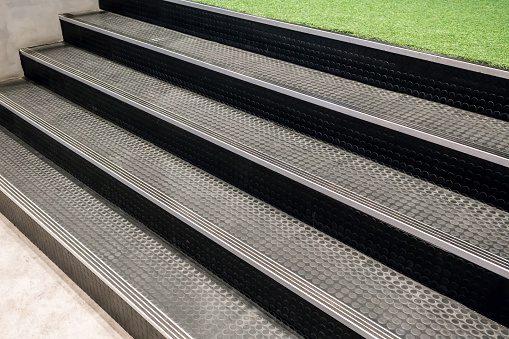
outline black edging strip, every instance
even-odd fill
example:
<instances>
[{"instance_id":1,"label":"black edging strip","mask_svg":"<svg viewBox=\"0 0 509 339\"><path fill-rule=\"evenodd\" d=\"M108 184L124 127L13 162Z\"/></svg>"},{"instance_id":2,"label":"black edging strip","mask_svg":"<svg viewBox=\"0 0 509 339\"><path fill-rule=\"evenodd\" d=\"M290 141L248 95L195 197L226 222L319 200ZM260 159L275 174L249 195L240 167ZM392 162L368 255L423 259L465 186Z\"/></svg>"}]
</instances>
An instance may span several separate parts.
<instances>
[{"instance_id":1,"label":"black edging strip","mask_svg":"<svg viewBox=\"0 0 509 339\"><path fill-rule=\"evenodd\" d=\"M383 263L499 322L504 323L505 309L509 310L509 290L505 279L456 256L444 251L425 242L298 183L172 125L161 121L153 116L120 101L34 61L22 56L23 67L27 76L57 93L144 138L255 196L273 205ZM500 291L505 290L507 297L501 297ZM88 99L94 97L93 102Z\"/></svg>"},{"instance_id":2,"label":"black edging strip","mask_svg":"<svg viewBox=\"0 0 509 339\"><path fill-rule=\"evenodd\" d=\"M382 88L412 95L507 121L509 121L509 79L502 78L467 70L367 47L242 19L231 16L160 0L99 0L100 8L112 12L203 38L315 69Z\"/></svg>"},{"instance_id":3,"label":"black edging strip","mask_svg":"<svg viewBox=\"0 0 509 339\"><path fill-rule=\"evenodd\" d=\"M72 151L14 114L4 109L0 117L0 122L19 137L88 186L142 222L163 238L197 261L216 275L251 299L284 323L306 337L326 338L339 337L343 338L358 337L357 334L328 315L219 245L112 177ZM36 65L25 59L23 63L25 70Z\"/></svg>"}]
</instances>

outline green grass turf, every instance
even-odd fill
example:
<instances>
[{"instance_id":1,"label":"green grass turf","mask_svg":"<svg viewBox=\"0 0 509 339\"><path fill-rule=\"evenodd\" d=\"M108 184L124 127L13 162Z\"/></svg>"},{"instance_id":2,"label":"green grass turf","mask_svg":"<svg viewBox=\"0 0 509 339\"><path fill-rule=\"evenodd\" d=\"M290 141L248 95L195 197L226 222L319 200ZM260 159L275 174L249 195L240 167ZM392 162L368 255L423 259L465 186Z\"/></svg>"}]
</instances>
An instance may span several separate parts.
<instances>
[{"instance_id":1,"label":"green grass turf","mask_svg":"<svg viewBox=\"0 0 509 339\"><path fill-rule=\"evenodd\" d=\"M381 41L479 63L509 69L509 0L195 0L195 1L256 15L347 34L359 37Z\"/></svg>"}]
</instances>

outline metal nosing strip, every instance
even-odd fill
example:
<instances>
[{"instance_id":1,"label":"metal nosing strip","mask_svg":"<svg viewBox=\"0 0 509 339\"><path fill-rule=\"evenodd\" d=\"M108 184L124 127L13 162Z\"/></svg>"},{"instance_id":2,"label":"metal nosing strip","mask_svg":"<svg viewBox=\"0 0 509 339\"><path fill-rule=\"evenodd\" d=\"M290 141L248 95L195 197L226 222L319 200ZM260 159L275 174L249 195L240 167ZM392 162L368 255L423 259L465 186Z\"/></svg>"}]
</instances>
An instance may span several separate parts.
<instances>
[{"instance_id":1,"label":"metal nosing strip","mask_svg":"<svg viewBox=\"0 0 509 339\"><path fill-rule=\"evenodd\" d=\"M111 269L60 225L49 216L34 203L2 176L0 174L0 191L2 192L63 247L68 251L91 271L147 321L153 326L163 335L168 338L183 339L193 338L189 335L128 283L121 277Z\"/></svg>"},{"instance_id":2,"label":"metal nosing strip","mask_svg":"<svg viewBox=\"0 0 509 339\"><path fill-rule=\"evenodd\" d=\"M341 187L264 154L224 136L209 130L160 107L132 95L72 68L64 65L30 49L24 49L20 51L25 55L55 70L122 101L215 144L220 146L313 189L361 211L456 255L474 263L504 277L509 279L509 261L492 253L434 228L354 193Z\"/></svg>"},{"instance_id":3,"label":"metal nosing strip","mask_svg":"<svg viewBox=\"0 0 509 339\"><path fill-rule=\"evenodd\" d=\"M362 335L372 338L398 338L395 335L343 303L328 294L281 265L252 248L244 244L212 223L195 213L137 177L126 171L86 146L77 141L4 96L0 93L0 104L36 128L93 164L171 214L207 237L241 258L292 291L334 318Z\"/></svg>"},{"instance_id":4,"label":"metal nosing strip","mask_svg":"<svg viewBox=\"0 0 509 339\"><path fill-rule=\"evenodd\" d=\"M122 34L107 30L92 24L86 23L69 15L63 14L59 16L61 20L71 23L144 48L223 74L276 92L296 98L365 121L399 132L476 157L485 160L501 165L505 167L509 167L509 158L500 155L502 152L473 144L447 135L443 135L432 130L424 127L406 123L398 119L394 119L390 117L381 117L362 112L344 105L321 99L276 85L260 80L190 57L126 36Z\"/></svg>"},{"instance_id":5,"label":"metal nosing strip","mask_svg":"<svg viewBox=\"0 0 509 339\"><path fill-rule=\"evenodd\" d=\"M184 0L161 0L167 2L203 10L215 13L281 28L339 41L366 47L378 50L410 57L470 71L489 75L500 78L509 79L509 71L481 65L459 60L430 53L413 50L406 48L388 44L336 33L328 31L300 25L277 20L240 12L210 5Z\"/></svg>"}]
</instances>

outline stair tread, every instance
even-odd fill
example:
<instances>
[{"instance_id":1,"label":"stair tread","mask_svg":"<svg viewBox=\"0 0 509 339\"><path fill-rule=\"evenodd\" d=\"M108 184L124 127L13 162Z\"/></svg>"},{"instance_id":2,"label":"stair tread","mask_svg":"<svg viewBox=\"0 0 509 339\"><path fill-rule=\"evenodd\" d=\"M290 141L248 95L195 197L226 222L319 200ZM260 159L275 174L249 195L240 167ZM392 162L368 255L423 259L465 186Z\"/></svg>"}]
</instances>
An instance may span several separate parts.
<instances>
[{"instance_id":1,"label":"stair tread","mask_svg":"<svg viewBox=\"0 0 509 339\"><path fill-rule=\"evenodd\" d=\"M336 110L341 107L355 111L354 116L445 146L509 167L509 122L499 120L446 105L383 89L308 68L189 35L108 12L95 12L74 16L68 16L71 20L119 34L162 50L168 51L233 72L243 77L258 80L293 92L295 97L306 100L312 98L314 102ZM326 104L332 104L339 107L333 107ZM346 110L341 113L350 114Z\"/></svg>"},{"instance_id":2,"label":"stair tread","mask_svg":"<svg viewBox=\"0 0 509 339\"><path fill-rule=\"evenodd\" d=\"M184 208L189 209L241 243L250 250L260 254L279 271L288 270L299 279L327 295L331 302L335 300L355 311L359 316L363 314L385 331L394 335L472 335L509 336L508 329L470 310L464 306L384 266L349 247L201 170L162 150L150 143L42 88L29 82L21 81L0 88L0 94L26 109L29 113L17 112L39 128L44 129L43 121L64 134L67 142L84 151L87 147L100 157L104 157L116 167L118 175L131 185L140 187L147 192L158 192L160 201L175 202Z\"/></svg>"},{"instance_id":3,"label":"stair tread","mask_svg":"<svg viewBox=\"0 0 509 339\"><path fill-rule=\"evenodd\" d=\"M434 184L403 173L277 124L254 116L118 64L67 44L57 44L30 50L58 63L82 72L82 76L92 77L118 89L127 96L141 99L140 103L156 108L161 116L172 119L176 116L186 119L183 123L211 134L217 134L228 139L230 144L266 161L263 165L284 168L282 173L330 196L382 220L469 260L483 259L475 263L509 277L509 213Z\"/></svg>"},{"instance_id":4,"label":"stair tread","mask_svg":"<svg viewBox=\"0 0 509 339\"><path fill-rule=\"evenodd\" d=\"M29 150L0 130L0 180L8 181L52 218L66 231L145 297L147 301L154 305L191 336L204 337L264 337L268 335L276 337L296 337L293 333L284 328L273 319L236 291L178 251L165 243L139 223L112 209L99 198L51 166ZM22 86L29 85L25 83L18 83Z\"/></svg>"}]
</instances>

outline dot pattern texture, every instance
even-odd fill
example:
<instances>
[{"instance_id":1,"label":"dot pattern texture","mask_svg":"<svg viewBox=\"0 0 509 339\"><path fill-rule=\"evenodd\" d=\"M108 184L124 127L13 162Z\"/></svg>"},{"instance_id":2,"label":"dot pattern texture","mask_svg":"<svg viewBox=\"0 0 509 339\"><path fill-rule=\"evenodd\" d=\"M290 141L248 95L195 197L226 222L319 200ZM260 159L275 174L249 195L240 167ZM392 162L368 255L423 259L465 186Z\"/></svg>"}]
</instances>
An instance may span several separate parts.
<instances>
[{"instance_id":1,"label":"dot pattern texture","mask_svg":"<svg viewBox=\"0 0 509 339\"><path fill-rule=\"evenodd\" d=\"M1 168L0 175L12 184L110 268L139 292L165 315L194 338L296 338L297 336L264 312L243 296L207 271L176 249L161 240L140 223L110 208L108 204L62 174L8 136L0 130L0 156Z\"/></svg>"},{"instance_id":2,"label":"dot pattern texture","mask_svg":"<svg viewBox=\"0 0 509 339\"><path fill-rule=\"evenodd\" d=\"M158 107L177 115L223 136L291 166L298 171L302 171L313 176L317 182L321 181L334 190L345 189L369 201L396 212L403 218L408 217L439 231L487 251L505 260L509 259L509 213L433 184L403 173L282 126L251 115L118 64L99 57L69 45L58 45L50 47L37 48L37 52L54 60L92 76Z\"/></svg>"},{"instance_id":3,"label":"dot pattern texture","mask_svg":"<svg viewBox=\"0 0 509 339\"><path fill-rule=\"evenodd\" d=\"M272 58L167 29L107 12L78 16L79 20L135 39L242 75L300 93L318 99L350 108L360 112L476 148L508 158L509 136L509 123L438 103L383 89Z\"/></svg>"},{"instance_id":4,"label":"dot pattern texture","mask_svg":"<svg viewBox=\"0 0 509 339\"><path fill-rule=\"evenodd\" d=\"M60 130L116 164L120 167L211 222L249 247L257 250L276 263L298 275L322 290L332 298L340 301L368 317L374 322L397 335L405 337L476 336L505 337L509 334L507 329L455 302L415 282L328 236L197 168L83 109L62 99L39 87L28 83L20 83L16 86L1 89L3 93Z\"/></svg>"}]
</instances>

